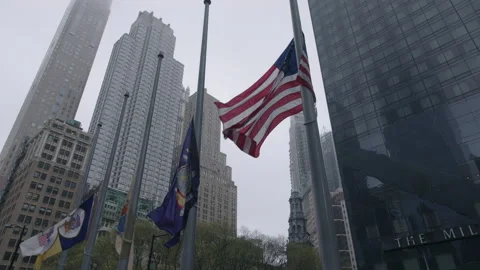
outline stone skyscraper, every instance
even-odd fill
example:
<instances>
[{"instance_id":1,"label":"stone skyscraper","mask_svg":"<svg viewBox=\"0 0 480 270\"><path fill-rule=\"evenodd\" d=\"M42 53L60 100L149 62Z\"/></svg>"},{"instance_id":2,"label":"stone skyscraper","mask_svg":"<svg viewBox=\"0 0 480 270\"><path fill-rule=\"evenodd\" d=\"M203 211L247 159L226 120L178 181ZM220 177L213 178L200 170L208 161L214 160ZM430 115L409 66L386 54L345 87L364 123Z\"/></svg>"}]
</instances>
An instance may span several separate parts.
<instances>
[{"instance_id":1,"label":"stone skyscraper","mask_svg":"<svg viewBox=\"0 0 480 270\"><path fill-rule=\"evenodd\" d=\"M306 130L304 124L304 115L301 113L290 118L290 127L289 131L290 139L289 143L290 147L290 166L292 191L297 191L302 198L305 197L305 193L310 189L311 178L310 167L310 162L307 143ZM331 192L341 187L340 175L339 175L335 149L332 132L324 132L321 136L321 142L325 167L329 189Z\"/></svg>"},{"instance_id":2,"label":"stone skyscraper","mask_svg":"<svg viewBox=\"0 0 480 270\"><path fill-rule=\"evenodd\" d=\"M480 269L480 240L477 229L469 227L480 223L480 1L476 0L340 0L308 0L334 138L342 184L358 269L363 270L420 270ZM455 241L443 237L443 231L454 235Z\"/></svg>"},{"instance_id":3,"label":"stone skyscraper","mask_svg":"<svg viewBox=\"0 0 480 270\"><path fill-rule=\"evenodd\" d=\"M182 124L181 118L182 110L181 104L184 97L185 90L182 85L183 71L183 65L174 58L175 38L173 30L150 12L140 12L137 19L132 25L129 33L122 36L114 45L110 59L91 122L89 132L93 133L95 128L99 122L103 123L94 153L92 165L88 180L90 186L97 186L104 178L106 168L121 110L125 92L130 93L122 125L120 137L114 158L110 187L124 191L128 191L134 176L139 157L146 121L157 65L159 52L163 51L165 56L162 63L151 129L141 192L140 197L154 201L156 206L162 202L169 186L172 159L178 132Z\"/></svg>"},{"instance_id":4,"label":"stone skyscraper","mask_svg":"<svg viewBox=\"0 0 480 270\"><path fill-rule=\"evenodd\" d=\"M226 155L220 151L221 125L217 108L214 103L216 99L207 93L205 93L203 112L201 154L200 153L201 171L201 175L197 214L197 218L199 222L221 223L227 225L229 229L236 233L237 227L237 188L235 184L232 180L232 168L226 164ZM195 114L197 97L195 92L189 99L186 105L182 138L182 143L189 124ZM178 161L181 146L176 151L178 154L174 158ZM173 163L178 165L178 162Z\"/></svg>"},{"instance_id":5,"label":"stone skyscraper","mask_svg":"<svg viewBox=\"0 0 480 270\"><path fill-rule=\"evenodd\" d=\"M303 198L311 183L310 165L307 145L306 130L304 126L304 117L301 113L294 116L290 117L290 126L289 131L290 139L289 143L290 165L291 187L291 192L298 192L300 197Z\"/></svg>"},{"instance_id":6,"label":"stone skyscraper","mask_svg":"<svg viewBox=\"0 0 480 270\"><path fill-rule=\"evenodd\" d=\"M18 144L22 142L26 136L31 136L39 131L48 119L72 120L75 116L94 60L110 13L111 0L72 0L69 5L60 23L28 93L7 139L0 155L0 176L7 177L13 161Z\"/></svg>"},{"instance_id":7,"label":"stone skyscraper","mask_svg":"<svg viewBox=\"0 0 480 270\"><path fill-rule=\"evenodd\" d=\"M86 162L91 150L92 135L82 131L80 122L70 120L65 122L53 119L46 122L38 132L22 145L19 145L20 153L15 161L14 172L7 183L4 195L0 201L0 252L1 256L0 269L6 269L12 257L16 257L15 252L15 247L21 232L21 227L25 226L26 230L23 241L49 228L69 215L75 208L76 199L83 195L84 178ZM19 249L19 255L14 264L14 269L33 269L36 257L22 257Z\"/></svg>"}]
</instances>

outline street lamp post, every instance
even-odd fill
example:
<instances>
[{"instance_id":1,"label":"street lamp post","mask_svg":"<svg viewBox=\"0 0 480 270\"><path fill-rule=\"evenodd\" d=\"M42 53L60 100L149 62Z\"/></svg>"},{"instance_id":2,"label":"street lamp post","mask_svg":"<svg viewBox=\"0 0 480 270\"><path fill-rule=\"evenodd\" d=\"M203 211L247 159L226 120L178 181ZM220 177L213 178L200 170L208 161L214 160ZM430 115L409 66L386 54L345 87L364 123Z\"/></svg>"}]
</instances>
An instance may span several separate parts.
<instances>
[{"instance_id":1,"label":"street lamp post","mask_svg":"<svg viewBox=\"0 0 480 270\"><path fill-rule=\"evenodd\" d=\"M22 227L18 225L7 224L6 226L5 224L5 228L12 228L16 227L18 228L22 228L20 234L19 239L17 240L15 249L10 260L10 264L8 268L8 270L12 270L13 269L13 265L19 248L22 241L22 240L26 227L25 225Z\"/></svg>"},{"instance_id":2,"label":"street lamp post","mask_svg":"<svg viewBox=\"0 0 480 270\"><path fill-rule=\"evenodd\" d=\"M147 270L151 270L151 262L153 254L153 247L155 238L159 238L160 237L170 235L168 234L163 234L161 235L152 235L151 243L150 248L148 263Z\"/></svg>"}]
</instances>

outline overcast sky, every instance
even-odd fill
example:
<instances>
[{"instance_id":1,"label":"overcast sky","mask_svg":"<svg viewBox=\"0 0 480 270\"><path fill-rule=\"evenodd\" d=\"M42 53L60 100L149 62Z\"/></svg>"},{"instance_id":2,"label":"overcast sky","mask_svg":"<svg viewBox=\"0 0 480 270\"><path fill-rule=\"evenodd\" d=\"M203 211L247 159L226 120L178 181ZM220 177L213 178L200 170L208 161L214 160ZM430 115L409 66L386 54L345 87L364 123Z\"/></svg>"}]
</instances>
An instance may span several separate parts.
<instances>
[{"instance_id":1,"label":"overcast sky","mask_svg":"<svg viewBox=\"0 0 480 270\"><path fill-rule=\"evenodd\" d=\"M253 84L271 66L293 37L288 0L211 0L206 77L206 85L209 93L224 103ZM69 1L65 0L2 0L0 4L0 31L1 35L0 50L2 54L0 68L0 108L1 116L0 141L2 148ZM289 121L286 120L273 131L263 145L260 158L255 159L243 153L230 141L222 141L222 151L227 154L227 162L233 169L233 179L238 187L238 228L245 226L272 235L288 235L289 198L290 188L288 135ZM184 86L190 86L192 92L196 91L204 9L203 0L113 0L112 10L76 117L87 130L94 109L113 45L130 27L137 17L139 11L153 11L155 16L170 24L176 36L175 58L185 65ZM319 126L330 127L325 101L323 87L307 0L299 0L301 16L309 54L312 78L318 101Z\"/></svg>"}]
</instances>

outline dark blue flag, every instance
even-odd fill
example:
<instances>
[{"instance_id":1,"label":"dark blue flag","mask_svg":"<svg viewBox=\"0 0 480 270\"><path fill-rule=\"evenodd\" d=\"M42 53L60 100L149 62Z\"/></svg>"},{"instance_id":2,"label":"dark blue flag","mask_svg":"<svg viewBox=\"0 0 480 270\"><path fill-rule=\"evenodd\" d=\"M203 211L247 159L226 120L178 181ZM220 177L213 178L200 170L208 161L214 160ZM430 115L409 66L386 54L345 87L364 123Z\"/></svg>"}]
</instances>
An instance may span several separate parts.
<instances>
[{"instance_id":1,"label":"dark blue flag","mask_svg":"<svg viewBox=\"0 0 480 270\"><path fill-rule=\"evenodd\" d=\"M193 120L192 121L186 135L181 154L178 167L177 168L170 188L161 206L150 212L147 216L152 219L159 228L171 234L174 237L164 245L169 248L175 245L179 242L180 232L185 228L190 210L197 202L200 173L200 165L198 152L194 129Z\"/></svg>"}]
</instances>

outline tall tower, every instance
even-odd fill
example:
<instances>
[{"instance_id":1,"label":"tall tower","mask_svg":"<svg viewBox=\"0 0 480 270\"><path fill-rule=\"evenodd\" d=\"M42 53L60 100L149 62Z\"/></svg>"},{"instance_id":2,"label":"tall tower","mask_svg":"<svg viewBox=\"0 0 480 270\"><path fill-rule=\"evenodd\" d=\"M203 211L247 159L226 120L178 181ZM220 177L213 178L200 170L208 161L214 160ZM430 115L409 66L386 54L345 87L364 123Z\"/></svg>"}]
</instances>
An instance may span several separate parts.
<instances>
[{"instance_id":1,"label":"tall tower","mask_svg":"<svg viewBox=\"0 0 480 270\"><path fill-rule=\"evenodd\" d=\"M306 131L304 124L304 117L302 113L290 117L289 142L291 186L292 191L298 191L301 197L305 199L305 193L311 188L311 175L310 162L307 142ZM340 175L339 174L335 149L332 132L332 131L321 134L321 142L328 185L331 193L341 187Z\"/></svg>"},{"instance_id":2,"label":"tall tower","mask_svg":"<svg viewBox=\"0 0 480 270\"><path fill-rule=\"evenodd\" d=\"M18 143L23 141L26 136L31 136L40 130L47 119L54 119L69 120L74 119L99 45L110 13L111 0L72 0L69 5L60 23L29 91L0 154L0 175L7 175L14 159Z\"/></svg>"},{"instance_id":3,"label":"tall tower","mask_svg":"<svg viewBox=\"0 0 480 270\"><path fill-rule=\"evenodd\" d=\"M292 192L289 200L290 206L289 229L288 231L289 235L289 242L309 242L309 236L307 232L306 219L303 210L302 203L302 199L298 191Z\"/></svg>"},{"instance_id":4,"label":"tall tower","mask_svg":"<svg viewBox=\"0 0 480 270\"><path fill-rule=\"evenodd\" d=\"M427 246L409 248L405 237L438 233L467 224L478 224L480 219L480 129L478 122L480 111L480 2L473 0L397 0L393 1L377 0L308 0L337 154L339 168L358 269L363 270L424 269L480 269L480 259L476 251L480 249L480 238L459 238L454 242L443 242L431 237ZM389 252L385 250L396 237L401 239L399 246L402 250ZM458 228L456 234L463 235Z\"/></svg>"},{"instance_id":5,"label":"tall tower","mask_svg":"<svg viewBox=\"0 0 480 270\"><path fill-rule=\"evenodd\" d=\"M232 232L236 233L237 227L237 187L232 179L232 168L226 164L226 155L220 151L221 137L221 124L218 113L218 109L214 103L217 99L205 92L203 111L202 134L202 138L200 158L202 177L199 192L197 219L200 222L218 223L226 225ZM196 110L197 92L190 96L186 105L182 138L182 144L187 129L190 122L194 117ZM181 147L179 145L174 164L176 166Z\"/></svg>"},{"instance_id":6,"label":"tall tower","mask_svg":"<svg viewBox=\"0 0 480 270\"><path fill-rule=\"evenodd\" d=\"M289 142L290 167L291 185L291 192L298 192L300 197L303 198L310 185L311 181L310 164L309 157L306 134L306 130L304 126L304 117L302 113L290 117L290 124L289 133L290 137Z\"/></svg>"},{"instance_id":7,"label":"tall tower","mask_svg":"<svg viewBox=\"0 0 480 270\"><path fill-rule=\"evenodd\" d=\"M125 92L130 93L121 129L121 134L115 154L110 187L123 191L128 191L135 174L136 167L139 159L139 150L142 143L158 59L157 54L162 50L165 56L162 62L145 166L140 197L156 202L156 206L161 203L169 187L171 164L178 131L181 125L182 103L185 91L182 85L183 73L183 65L174 58L175 38L174 33L170 26L164 23L150 12L140 12L137 19L132 25L129 33L124 35L115 43L93 115L89 131L93 133L98 122L103 123L95 149L88 181L91 186L97 186L104 178L106 167L113 142L113 139L117 126Z\"/></svg>"}]
</instances>

